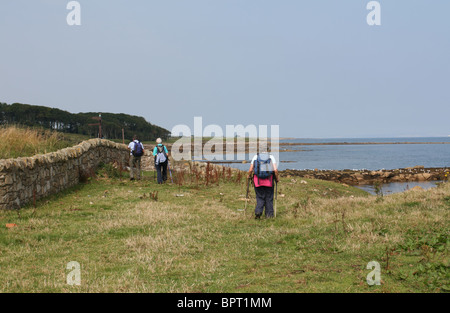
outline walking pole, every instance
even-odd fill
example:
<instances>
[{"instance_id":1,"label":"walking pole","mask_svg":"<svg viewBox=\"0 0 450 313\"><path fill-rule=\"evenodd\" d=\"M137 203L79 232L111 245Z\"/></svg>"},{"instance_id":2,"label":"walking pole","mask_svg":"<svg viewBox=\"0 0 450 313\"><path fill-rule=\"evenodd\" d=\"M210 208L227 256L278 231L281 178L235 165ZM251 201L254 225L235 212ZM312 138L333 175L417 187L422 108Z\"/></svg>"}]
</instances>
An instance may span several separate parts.
<instances>
[{"instance_id":1,"label":"walking pole","mask_svg":"<svg viewBox=\"0 0 450 313\"><path fill-rule=\"evenodd\" d=\"M275 180L276 185L275 192L275 201L274 212L274 216L276 219L277 205L277 186L278 182Z\"/></svg>"},{"instance_id":2,"label":"walking pole","mask_svg":"<svg viewBox=\"0 0 450 313\"><path fill-rule=\"evenodd\" d=\"M171 171L169 163L169 160L167 160L169 172L170 173L171 183L173 184L172 172Z\"/></svg>"},{"instance_id":3,"label":"walking pole","mask_svg":"<svg viewBox=\"0 0 450 313\"><path fill-rule=\"evenodd\" d=\"M154 180L156 183L156 173L157 171L156 166L156 157L157 156L153 155L154 151L153 149L153 153L152 153L154 161Z\"/></svg>"},{"instance_id":4,"label":"walking pole","mask_svg":"<svg viewBox=\"0 0 450 313\"><path fill-rule=\"evenodd\" d=\"M139 163L139 172L140 170L139 175L140 179L143 179L143 173L141 161L141 157L140 156ZM145 151L144 154L145 156Z\"/></svg>"},{"instance_id":5,"label":"walking pole","mask_svg":"<svg viewBox=\"0 0 450 313\"><path fill-rule=\"evenodd\" d=\"M246 197L245 208L244 212L246 213L246 210L249 197L249 192L250 178L248 178L247 183Z\"/></svg>"}]
</instances>

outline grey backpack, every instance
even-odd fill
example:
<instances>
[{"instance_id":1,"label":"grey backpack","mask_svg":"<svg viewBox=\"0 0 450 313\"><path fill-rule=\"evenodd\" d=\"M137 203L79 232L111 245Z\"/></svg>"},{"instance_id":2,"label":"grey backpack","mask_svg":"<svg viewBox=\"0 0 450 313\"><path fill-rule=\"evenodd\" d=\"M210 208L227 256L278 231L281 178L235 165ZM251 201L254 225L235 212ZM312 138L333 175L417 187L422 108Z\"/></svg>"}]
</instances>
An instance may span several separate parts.
<instances>
[{"instance_id":1,"label":"grey backpack","mask_svg":"<svg viewBox=\"0 0 450 313\"><path fill-rule=\"evenodd\" d=\"M157 146L157 153L155 157L155 164L159 164L164 163L167 161L167 155L165 151L165 146Z\"/></svg>"}]
</instances>

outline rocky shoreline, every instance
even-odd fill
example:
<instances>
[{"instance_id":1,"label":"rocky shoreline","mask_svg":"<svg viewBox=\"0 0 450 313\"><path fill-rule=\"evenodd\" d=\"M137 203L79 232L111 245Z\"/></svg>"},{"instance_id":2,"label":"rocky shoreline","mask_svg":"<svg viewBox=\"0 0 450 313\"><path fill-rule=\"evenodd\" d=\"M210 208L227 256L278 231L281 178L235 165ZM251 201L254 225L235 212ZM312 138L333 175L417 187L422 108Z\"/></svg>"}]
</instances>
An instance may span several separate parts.
<instances>
[{"instance_id":1,"label":"rocky shoreline","mask_svg":"<svg viewBox=\"0 0 450 313\"><path fill-rule=\"evenodd\" d=\"M348 169L342 170L295 170L289 169L280 171L280 175L284 177L301 177L305 178L326 180L351 185L368 185L376 183L407 182L415 182L438 181L448 180L450 176L450 167L430 168L425 168L424 165L404 168L387 170L378 170L374 171L365 169L361 170L352 170ZM152 146L146 145L146 155L142 161L142 166L144 170L154 170L152 155L151 157ZM222 166L227 163L243 163L241 162L209 162L213 166ZM199 162L198 166L202 169L205 167L207 162ZM309 144L292 144L293 146L300 145L311 145ZM168 143L167 148L170 149L172 145ZM356 143L359 144L370 144L368 143ZM394 144L403 144L401 143L391 143ZM325 143L329 145L334 143ZM282 143L280 146L286 145ZM280 148L280 152L284 151ZM348 144L346 143L338 143L341 144ZM176 166L173 167L176 171Z\"/></svg>"},{"instance_id":2,"label":"rocky shoreline","mask_svg":"<svg viewBox=\"0 0 450 313\"><path fill-rule=\"evenodd\" d=\"M373 184L377 182L381 183L402 182L420 182L431 181L448 180L450 173L450 168L426 168L423 166L416 166L407 168L388 170L380 170L376 171L366 170L294 170L285 170L280 172L280 175L284 177L300 177L318 179L332 181L340 183L344 183L350 185L356 185Z\"/></svg>"}]
</instances>

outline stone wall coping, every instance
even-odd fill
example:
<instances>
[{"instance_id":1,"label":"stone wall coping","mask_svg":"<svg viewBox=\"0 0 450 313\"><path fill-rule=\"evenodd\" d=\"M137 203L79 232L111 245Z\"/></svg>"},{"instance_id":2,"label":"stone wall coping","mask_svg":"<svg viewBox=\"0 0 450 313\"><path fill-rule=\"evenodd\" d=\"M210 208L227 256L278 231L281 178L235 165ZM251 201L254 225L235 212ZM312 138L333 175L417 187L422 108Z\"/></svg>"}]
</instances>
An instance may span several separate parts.
<instances>
[{"instance_id":1,"label":"stone wall coping","mask_svg":"<svg viewBox=\"0 0 450 313\"><path fill-rule=\"evenodd\" d=\"M84 141L75 146L62 149L55 152L44 154L40 154L30 157L24 157L5 159L0 159L0 172L7 171L14 169L24 169L26 168L31 169L38 165L62 162L79 157L91 149L98 147L107 147L122 150L127 150L127 145L116 143L109 140L96 138Z\"/></svg>"}]
</instances>

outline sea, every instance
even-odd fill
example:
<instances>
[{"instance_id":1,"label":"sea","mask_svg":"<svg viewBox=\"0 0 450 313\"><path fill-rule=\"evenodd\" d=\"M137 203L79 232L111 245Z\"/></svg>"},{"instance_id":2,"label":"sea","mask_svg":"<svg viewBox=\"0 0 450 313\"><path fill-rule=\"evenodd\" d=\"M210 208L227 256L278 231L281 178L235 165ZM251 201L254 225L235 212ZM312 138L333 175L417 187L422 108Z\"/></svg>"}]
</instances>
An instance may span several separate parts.
<instances>
[{"instance_id":1,"label":"sea","mask_svg":"<svg viewBox=\"0 0 450 313\"><path fill-rule=\"evenodd\" d=\"M278 163L279 170L293 169L298 170L312 169L327 170L342 170L346 169L357 170L365 169L370 170L393 169L417 166L432 167L450 167L450 136L446 137L416 137L386 138L334 138L312 139L290 139L280 140L280 151L289 150L285 152L280 152ZM435 182L419 182L417 183L396 183L386 184L383 188L388 192L394 193L403 191L418 185L425 189L435 187ZM229 165L244 170L248 170L249 164L234 163ZM295 144L303 143L320 144L325 145L283 145L284 143ZM359 186L365 190L374 193L372 186ZM336 145L336 143L347 143L343 145Z\"/></svg>"},{"instance_id":2,"label":"sea","mask_svg":"<svg viewBox=\"0 0 450 313\"><path fill-rule=\"evenodd\" d=\"M280 170L287 169L316 169L329 170L362 169L374 170L387 169L394 169L422 165L426 167L449 167L450 165L450 137L433 137L429 138L423 137L419 138L416 137L412 138L352 138L330 139L295 139L280 141L280 150L287 149L296 151L290 152L282 152L279 154L280 162L279 166ZM345 145L319 145L297 146L283 146L283 143L349 143ZM404 143L404 141L411 144L392 144L395 143ZM370 143L368 144L356 144L358 143ZM449 144L439 144L444 142Z\"/></svg>"}]
</instances>

